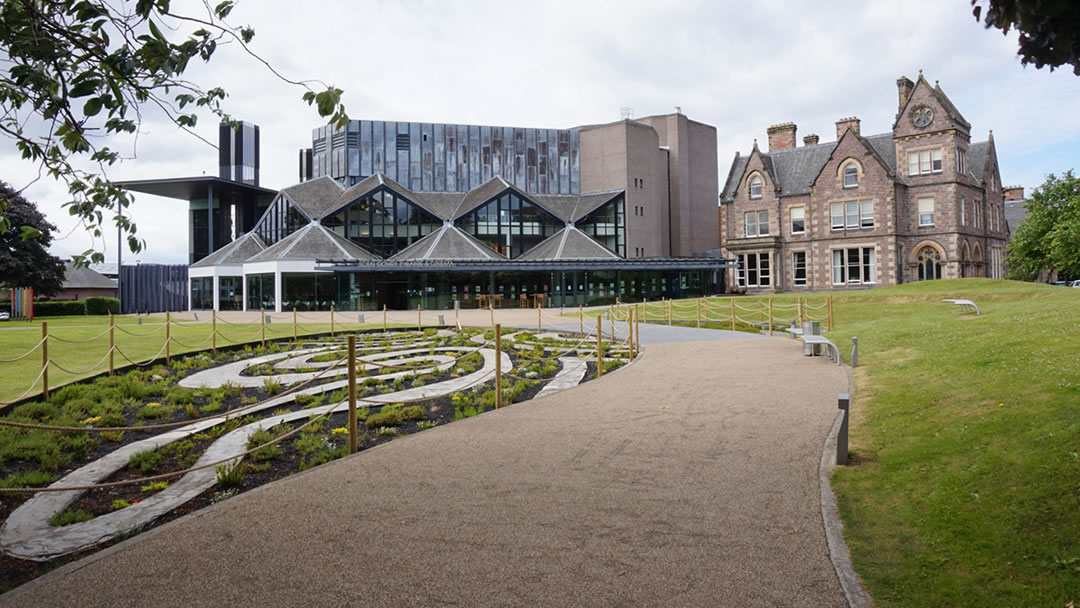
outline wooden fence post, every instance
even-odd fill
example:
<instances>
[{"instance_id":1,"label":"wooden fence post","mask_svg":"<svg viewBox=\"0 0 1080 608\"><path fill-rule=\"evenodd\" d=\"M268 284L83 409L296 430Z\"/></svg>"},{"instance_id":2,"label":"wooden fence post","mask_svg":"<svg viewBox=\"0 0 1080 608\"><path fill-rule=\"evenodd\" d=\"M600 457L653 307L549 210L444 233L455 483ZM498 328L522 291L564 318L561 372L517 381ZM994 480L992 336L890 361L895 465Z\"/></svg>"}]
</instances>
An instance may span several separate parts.
<instances>
[{"instance_id":1,"label":"wooden fence post","mask_svg":"<svg viewBox=\"0 0 1080 608\"><path fill-rule=\"evenodd\" d=\"M542 309L538 307L537 309L538 325L538 332L539 334L542 330Z\"/></svg>"},{"instance_id":2,"label":"wooden fence post","mask_svg":"<svg viewBox=\"0 0 1080 608\"><path fill-rule=\"evenodd\" d=\"M696 299L696 308L697 320L696 322L697 328L701 328L701 298Z\"/></svg>"},{"instance_id":3,"label":"wooden fence post","mask_svg":"<svg viewBox=\"0 0 1080 608\"><path fill-rule=\"evenodd\" d=\"M384 304L383 311L384 315L383 316L383 321L384 333L387 333L388 329L387 328L387 306L388 305Z\"/></svg>"},{"instance_id":4,"label":"wooden fence post","mask_svg":"<svg viewBox=\"0 0 1080 608\"><path fill-rule=\"evenodd\" d=\"M110 312L109 335L109 351L108 355L109 375L114 375L114 363L115 341L114 335L115 327L115 316Z\"/></svg>"},{"instance_id":5,"label":"wooden fence post","mask_svg":"<svg viewBox=\"0 0 1080 608\"><path fill-rule=\"evenodd\" d=\"M357 415L356 366L356 340L355 335L349 335L347 339L348 355L347 359L348 371L348 416L349 438L349 453L353 454L357 451L358 427Z\"/></svg>"},{"instance_id":6,"label":"wooden fence post","mask_svg":"<svg viewBox=\"0 0 1080 608\"><path fill-rule=\"evenodd\" d=\"M418 318L418 332L422 332L422 318L421 305L418 304L417 308Z\"/></svg>"},{"instance_id":7,"label":"wooden fence post","mask_svg":"<svg viewBox=\"0 0 1080 608\"><path fill-rule=\"evenodd\" d=\"M502 406L502 393L501 376L502 372L501 357L501 324L494 324L495 355L495 408L498 409Z\"/></svg>"},{"instance_id":8,"label":"wooden fence post","mask_svg":"<svg viewBox=\"0 0 1080 608\"><path fill-rule=\"evenodd\" d=\"M769 316L768 320L769 326L768 335L771 336L773 335L773 301L771 297L768 300L768 314Z\"/></svg>"},{"instance_id":9,"label":"wooden fence post","mask_svg":"<svg viewBox=\"0 0 1080 608\"><path fill-rule=\"evenodd\" d=\"M603 373L602 366L602 324L601 315L597 315L597 378Z\"/></svg>"},{"instance_id":10,"label":"wooden fence post","mask_svg":"<svg viewBox=\"0 0 1080 608\"><path fill-rule=\"evenodd\" d=\"M297 309L293 306L293 330L294 346L297 342Z\"/></svg>"},{"instance_id":11,"label":"wooden fence post","mask_svg":"<svg viewBox=\"0 0 1080 608\"><path fill-rule=\"evenodd\" d=\"M165 362L167 366L170 362L171 340L171 312L166 312L165 342Z\"/></svg>"},{"instance_id":12,"label":"wooden fence post","mask_svg":"<svg viewBox=\"0 0 1080 608\"><path fill-rule=\"evenodd\" d=\"M731 326L731 330L735 332L736 326L736 318L734 298L729 299L730 304Z\"/></svg>"},{"instance_id":13,"label":"wooden fence post","mask_svg":"<svg viewBox=\"0 0 1080 608\"><path fill-rule=\"evenodd\" d=\"M668 299L667 301L668 311L667 309L668 322L668 326L672 325L672 300Z\"/></svg>"},{"instance_id":14,"label":"wooden fence post","mask_svg":"<svg viewBox=\"0 0 1080 608\"><path fill-rule=\"evenodd\" d=\"M833 298L831 294L827 298L827 322L828 330L832 332L834 322L833 317Z\"/></svg>"},{"instance_id":15,"label":"wooden fence post","mask_svg":"<svg viewBox=\"0 0 1080 608\"><path fill-rule=\"evenodd\" d=\"M42 340L42 393L44 402L48 402L49 395L48 374L49 357L48 356L48 326L47 322L42 322L41 328Z\"/></svg>"},{"instance_id":16,"label":"wooden fence post","mask_svg":"<svg viewBox=\"0 0 1080 608\"><path fill-rule=\"evenodd\" d=\"M583 309L581 305L579 305L579 333L584 337L583 318Z\"/></svg>"}]
</instances>

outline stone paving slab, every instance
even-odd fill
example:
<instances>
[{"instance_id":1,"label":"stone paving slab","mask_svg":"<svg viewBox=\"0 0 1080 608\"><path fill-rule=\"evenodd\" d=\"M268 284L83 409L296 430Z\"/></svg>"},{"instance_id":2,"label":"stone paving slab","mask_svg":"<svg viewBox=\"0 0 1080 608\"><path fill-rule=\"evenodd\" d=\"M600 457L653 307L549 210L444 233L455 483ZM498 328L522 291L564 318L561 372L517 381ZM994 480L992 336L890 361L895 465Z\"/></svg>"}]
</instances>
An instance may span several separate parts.
<instances>
[{"instance_id":1,"label":"stone paving slab","mask_svg":"<svg viewBox=\"0 0 1080 608\"><path fill-rule=\"evenodd\" d=\"M801 346L788 340L748 339L650 345L637 363L576 388L427 431L259 488L120 544L0 597L0 604L27 606L564 606L843 606L846 602L828 557L820 509L818 461L836 410L836 394L847 390L847 376L841 369L801 355Z\"/></svg>"}]
</instances>

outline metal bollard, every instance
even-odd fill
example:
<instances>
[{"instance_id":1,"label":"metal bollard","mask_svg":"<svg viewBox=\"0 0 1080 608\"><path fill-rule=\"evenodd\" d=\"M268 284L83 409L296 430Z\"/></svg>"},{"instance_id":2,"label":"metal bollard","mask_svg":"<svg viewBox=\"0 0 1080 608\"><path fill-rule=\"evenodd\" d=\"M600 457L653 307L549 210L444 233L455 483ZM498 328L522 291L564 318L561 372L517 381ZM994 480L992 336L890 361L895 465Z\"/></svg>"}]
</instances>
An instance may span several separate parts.
<instances>
[{"instance_id":1,"label":"metal bollard","mask_svg":"<svg viewBox=\"0 0 1080 608\"><path fill-rule=\"evenodd\" d=\"M851 367L853 368L857 366L858 346L858 340L856 336L854 336L850 339L853 345L851 356Z\"/></svg>"},{"instance_id":2,"label":"metal bollard","mask_svg":"<svg viewBox=\"0 0 1080 608\"><path fill-rule=\"evenodd\" d=\"M441 326L445 325L444 315L440 314L439 316L438 314L438 325Z\"/></svg>"},{"instance_id":3,"label":"metal bollard","mask_svg":"<svg viewBox=\"0 0 1080 608\"><path fill-rule=\"evenodd\" d=\"M358 322L361 324L365 323L364 314L359 314L358 317Z\"/></svg>"},{"instance_id":4,"label":"metal bollard","mask_svg":"<svg viewBox=\"0 0 1080 608\"><path fill-rule=\"evenodd\" d=\"M836 443L836 461L837 465L844 465L848 464L848 435L850 412L850 395L846 393L840 393L838 396L838 408L844 411L840 429L837 436Z\"/></svg>"}]
</instances>

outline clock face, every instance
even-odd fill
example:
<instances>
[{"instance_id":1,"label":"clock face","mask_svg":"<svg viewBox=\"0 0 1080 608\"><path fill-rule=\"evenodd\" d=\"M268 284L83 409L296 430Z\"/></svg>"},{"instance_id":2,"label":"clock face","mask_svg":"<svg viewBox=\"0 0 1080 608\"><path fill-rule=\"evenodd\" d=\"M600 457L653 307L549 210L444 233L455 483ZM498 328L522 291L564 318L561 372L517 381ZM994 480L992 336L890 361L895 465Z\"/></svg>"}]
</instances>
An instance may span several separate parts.
<instances>
[{"instance_id":1,"label":"clock face","mask_svg":"<svg viewBox=\"0 0 1080 608\"><path fill-rule=\"evenodd\" d=\"M928 126L933 122L934 114L930 107L922 106L915 109L912 114L912 121L913 125L919 128L923 128Z\"/></svg>"}]
</instances>

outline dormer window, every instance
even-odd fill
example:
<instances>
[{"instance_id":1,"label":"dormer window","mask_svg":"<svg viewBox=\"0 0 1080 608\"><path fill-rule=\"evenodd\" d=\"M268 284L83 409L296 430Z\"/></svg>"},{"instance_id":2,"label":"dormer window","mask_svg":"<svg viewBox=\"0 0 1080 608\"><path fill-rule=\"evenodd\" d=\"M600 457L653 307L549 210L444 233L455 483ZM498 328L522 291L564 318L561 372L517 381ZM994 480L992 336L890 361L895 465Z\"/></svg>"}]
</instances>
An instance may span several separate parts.
<instances>
[{"instance_id":1,"label":"dormer window","mask_svg":"<svg viewBox=\"0 0 1080 608\"><path fill-rule=\"evenodd\" d=\"M760 199L762 196L762 179L756 175L751 178L749 186L749 199Z\"/></svg>"},{"instance_id":2,"label":"dormer window","mask_svg":"<svg viewBox=\"0 0 1080 608\"><path fill-rule=\"evenodd\" d=\"M844 188L851 188L858 187L858 167L853 163L846 165L843 173L844 185L843 183Z\"/></svg>"}]
</instances>

